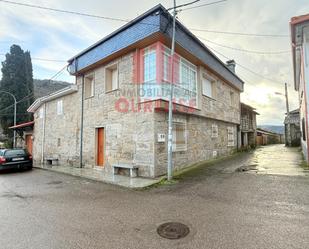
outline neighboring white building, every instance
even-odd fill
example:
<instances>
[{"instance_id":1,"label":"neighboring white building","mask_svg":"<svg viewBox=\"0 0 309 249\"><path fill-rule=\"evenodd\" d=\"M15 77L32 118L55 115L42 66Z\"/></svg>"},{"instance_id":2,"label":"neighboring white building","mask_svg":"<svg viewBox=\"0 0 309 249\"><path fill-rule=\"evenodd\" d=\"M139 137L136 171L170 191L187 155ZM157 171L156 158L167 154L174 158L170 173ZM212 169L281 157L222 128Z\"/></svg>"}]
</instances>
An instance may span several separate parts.
<instances>
[{"instance_id":1,"label":"neighboring white building","mask_svg":"<svg viewBox=\"0 0 309 249\"><path fill-rule=\"evenodd\" d=\"M299 16L292 18L290 23L291 27L292 49L293 60L294 78L295 90L299 92L299 100L301 131L302 133L301 144L304 156L307 162L309 157L309 140L308 129L309 125L308 120L309 120L308 111L309 106L308 104L309 82L309 14L305 15Z\"/></svg>"}]
</instances>

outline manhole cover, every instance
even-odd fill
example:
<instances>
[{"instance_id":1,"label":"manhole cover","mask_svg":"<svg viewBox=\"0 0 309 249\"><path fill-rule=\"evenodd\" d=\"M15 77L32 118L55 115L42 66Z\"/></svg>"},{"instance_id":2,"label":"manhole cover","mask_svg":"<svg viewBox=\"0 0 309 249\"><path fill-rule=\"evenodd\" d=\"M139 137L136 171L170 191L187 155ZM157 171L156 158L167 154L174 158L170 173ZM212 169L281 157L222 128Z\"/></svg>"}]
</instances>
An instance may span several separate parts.
<instances>
[{"instance_id":1,"label":"manhole cover","mask_svg":"<svg viewBox=\"0 0 309 249\"><path fill-rule=\"evenodd\" d=\"M47 183L49 185L57 185L62 183L62 181L52 181Z\"/></svg>"},{"instance_id":2,"label":"manhole cover","mask_svg":"<svg viewBox=\"0 0 309 249\"><path fill-rule=\"evenodd\" d=\"M183 238L188 235L190 231L189 227L181 223L175 222L169 222L167 223L161 224L157 229L157 233L162 237L168 239L178 239Z\"/></svg>"}]
</instances>

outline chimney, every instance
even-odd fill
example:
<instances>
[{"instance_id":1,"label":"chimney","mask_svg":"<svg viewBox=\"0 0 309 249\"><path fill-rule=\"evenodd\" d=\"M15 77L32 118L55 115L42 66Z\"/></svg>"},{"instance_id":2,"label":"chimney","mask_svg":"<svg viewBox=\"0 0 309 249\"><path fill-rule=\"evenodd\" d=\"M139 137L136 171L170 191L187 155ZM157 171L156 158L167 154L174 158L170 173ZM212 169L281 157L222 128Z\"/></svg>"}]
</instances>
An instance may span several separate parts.
<instances>
[{"instance_id":1,"label":"chimney","mask_svg":"<svg viewBox=\"0 0 309 249\"><path fill-rule=\"evenodd\" d=\"M227 65L228 69L234 73L235 73L236 62L234 60L230 60L226 62L226 67Z\"/></svg>"}]
</instances>

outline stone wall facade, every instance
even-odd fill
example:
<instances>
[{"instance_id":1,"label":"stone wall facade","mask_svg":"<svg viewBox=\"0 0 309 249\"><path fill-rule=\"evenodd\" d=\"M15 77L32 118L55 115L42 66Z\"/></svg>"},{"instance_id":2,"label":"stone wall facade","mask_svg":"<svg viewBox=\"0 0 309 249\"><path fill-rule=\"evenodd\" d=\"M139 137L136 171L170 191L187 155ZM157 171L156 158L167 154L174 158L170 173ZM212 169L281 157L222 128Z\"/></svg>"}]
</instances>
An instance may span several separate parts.
<instances>
[{"instance_id":1,"label":"stone wall facade","mask_svg":"<svg viewBox=\"0 0 309 249\"><path fill-rule=\"evenodd\" d=\"M166 138L168 129L167 113L155 110L154 106L148 108L146 103L140 103L138 96L138 85L134 83L134 60L135 52L131 52L85 73L85 75L94 75L94 95L84 100L83 137L83 166L89 168L97 168L97 128L104 128L104 170L111 171L113 163L131 163L139 166L139 176L154 177L166 174L167 156L167 142L158 142L158 134L165 134ZM240 91L209 72L205 68L199 67L198 72L198 109L192 114L179 113L174 115L174 121L185 123L186 131L186 150L174 152L173 156L175 169L180 169L194 163L230 154L237 149L237 127L240 122ZM75 80L79 91L45 103L35 112L34 144L33 155L36 163L42 163L46 157L58 158L60 164L79 167L80 161L82 86L83 78L79 75ZM113 91L106 91L105 85L106 79L106 68L116 64L118 68L118 89ZM212 78L214 93L212 99L201 94L201 78L205 73ZM57 114L57 104L59 100L63 100L63 114ZM233 130L234 144L228 144L228 129ZM127 110L118 109L124 94L126 99ZM212 131L214 124L218 131L217 137L212 137ZM132 99L128 95L128 91L132 95Z\"/></svg>"}]
</instances>

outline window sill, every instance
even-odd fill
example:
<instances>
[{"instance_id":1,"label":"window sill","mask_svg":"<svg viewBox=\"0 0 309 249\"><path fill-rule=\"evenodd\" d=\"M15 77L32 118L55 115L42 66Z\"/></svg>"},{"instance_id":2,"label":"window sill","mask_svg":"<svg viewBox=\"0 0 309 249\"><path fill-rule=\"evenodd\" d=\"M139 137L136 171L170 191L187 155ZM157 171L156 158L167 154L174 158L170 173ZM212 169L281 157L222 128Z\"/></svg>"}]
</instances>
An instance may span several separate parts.
<instances>
[{"instance_id":1,"label":"window sill","mask_svg":"<svg viewBox=\"0 0 309 249\"><path fill-rule=\"evenodd\" d=\"M187 152L187 148L182 148L180 149L172 149L172 151L173 153L178 152Z\"/></svg>"},{"instance_id":2,"label":"window sill","mask_svg":"<svg viewBox=\"0 0 309 249\"><path fill-rule=\"evenodd\" d=\"M88 100L89 99L94 98L94 95L88 97L84 97L84 100Z\"/></svg>"},{"instance_id":3,"label":"window sill","mask_svg":"<svg viewBox=\"0 0 309 249\"><path fill-rule=\"evenodd\" d=\"M215 101L217 100L212 97L208 96L204 94L202 94L202 96L207 98L208 99Z\"/></svg>"},{"instance_id":4,"label":"window sill","mask_svg":"<svg viewBox=\"0 0 309 249\"><path fill-rule=\"evenodd\" d=\"M105 91L105 94L108 94L119 90L119 88L116 89Z\"/></svg>"}]
</instances>

